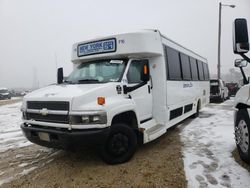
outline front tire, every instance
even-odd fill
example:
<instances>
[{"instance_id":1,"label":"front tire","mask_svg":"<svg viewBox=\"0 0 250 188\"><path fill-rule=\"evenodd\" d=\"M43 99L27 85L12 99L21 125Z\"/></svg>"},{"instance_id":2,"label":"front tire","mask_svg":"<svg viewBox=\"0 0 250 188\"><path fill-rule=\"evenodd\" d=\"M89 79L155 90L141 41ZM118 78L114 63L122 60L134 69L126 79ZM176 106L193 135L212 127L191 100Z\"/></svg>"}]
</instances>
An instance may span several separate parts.
<instances>
[{"instance_id":1,"label":"front tire","mask_svg":"<svg viewBox=\"0 0 250 188\"><path fill-rule=\"evenodd\" d=\"M246 109L242 109L237 112L237 114L235 126L235 138L238 151L240 156L242 160L249 164L250 164L250 135L249 137L250 129L250 122L248 113Z\"/></svg>"},{"instance_id":2,"label":"front tire","mask_svg":"<svg viewBox=\"0 0 250 188\"><path fill-rule=\"evenodd\" d=\"M104 161L109 164L117 164L126 162L130 160L134 154L136 150L137 146L137 137L133 129L128 126L124 124L115 124L111 126L111 130L104 144L101 149L101 156Z\"/></svg>"}]
</instances>

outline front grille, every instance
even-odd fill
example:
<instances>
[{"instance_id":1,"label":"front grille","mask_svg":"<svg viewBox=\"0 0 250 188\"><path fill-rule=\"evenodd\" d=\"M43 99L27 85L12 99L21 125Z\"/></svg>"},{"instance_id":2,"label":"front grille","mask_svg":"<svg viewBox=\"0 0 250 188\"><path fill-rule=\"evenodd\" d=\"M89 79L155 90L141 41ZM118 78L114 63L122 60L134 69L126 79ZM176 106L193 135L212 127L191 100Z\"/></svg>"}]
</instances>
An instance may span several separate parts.
<instances>
[{"instance_id":1,"label":"front grille","mask_svg":"<svg viewBox=\"0 0 250 188\"><path fill-rule=\"evenodd\" d=\"M35 110L38 112L29 112L29 110L26 114L26 119L28 120L32 120L44 122L59 123L68 124L69 122L69 116L64 114L49 114L43 115L40 111L40 110L45 109L53 111L69 111L69 102L63 101L28 101L27 104L27 109L30 110Z\"/></svg>"},{"instance_id":2,"label":"front grille","mask_svg":"<svg viewBox=\"0 0 250 188\"><path fill-rule=\"evenodd\" d=\"M41 109L45 108L49 110L56 110L69 111L69 102L61 101L28 101L27 104L27 108L30 109L37 109L41 110Z\"/></svg>"},{"instance_id":3,"label":"front grille","mask_svg":"<svg viewBox=\"0 0 250 188\"><path fill-rule=\"evenodd\" d=\"M40 114L32 113L26 113L26 116L27 120L33 120L45 122L61 123L68 124L69 122L69 116L67 115L59 115L49 114L45 116Z\"/></svg>"}]
</instances>

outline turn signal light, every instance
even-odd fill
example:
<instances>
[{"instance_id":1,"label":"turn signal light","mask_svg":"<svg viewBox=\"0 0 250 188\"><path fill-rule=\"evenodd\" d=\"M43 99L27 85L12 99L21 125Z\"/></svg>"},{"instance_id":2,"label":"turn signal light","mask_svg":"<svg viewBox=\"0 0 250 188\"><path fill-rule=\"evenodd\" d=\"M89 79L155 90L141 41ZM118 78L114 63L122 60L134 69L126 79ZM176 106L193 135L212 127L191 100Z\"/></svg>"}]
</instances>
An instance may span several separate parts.
<instances>
[{"instance_id":1,"label":"turn signal light","mask_svg":"<svg viewBox=\"0 0 250 188\"><path fill-rule=\"evenodd\" d=\"M143 68L145 76L147 73L148 75L148 69L147 65L143 65L145 66Z\"/></svg>"},{"instance_id":2,"label":"turn signal light","mask_svg":"<svg viewBox=\"0 0 250 188\"><path fill-rule=\"evenodd\" d=\"M97 103L100 105L104 105L105 103L105 97L98 97L97 99Z\"/></svg>"}]
</instances>

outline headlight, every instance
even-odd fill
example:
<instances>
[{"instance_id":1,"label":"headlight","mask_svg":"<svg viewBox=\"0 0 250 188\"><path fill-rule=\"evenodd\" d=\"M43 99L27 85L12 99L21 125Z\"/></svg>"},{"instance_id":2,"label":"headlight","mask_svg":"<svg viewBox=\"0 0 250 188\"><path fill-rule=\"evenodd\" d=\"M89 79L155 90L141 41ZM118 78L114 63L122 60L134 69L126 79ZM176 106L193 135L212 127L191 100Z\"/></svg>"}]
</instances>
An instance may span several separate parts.
<instances>
[{"instance_id":1,"label":"headlight","mask_svg":"<svg viewBox=\"0 0 250 188\"><path fill-rule=\"evenodd\" d=\"M80 115L70 115L70 124L106 124L107 122L107 117L106 113L98 113L96 114L90 114L84 115L86 114Z\"/></svg>"}]
</instances>

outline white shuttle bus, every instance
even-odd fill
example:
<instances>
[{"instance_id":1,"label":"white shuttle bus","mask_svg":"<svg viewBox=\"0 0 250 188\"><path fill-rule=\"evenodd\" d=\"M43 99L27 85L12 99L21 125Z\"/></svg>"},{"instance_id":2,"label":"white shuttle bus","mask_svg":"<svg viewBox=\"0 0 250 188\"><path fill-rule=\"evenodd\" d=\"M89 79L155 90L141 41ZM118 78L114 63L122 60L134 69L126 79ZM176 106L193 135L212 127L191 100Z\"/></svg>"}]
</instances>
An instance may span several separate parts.
<instances>
[{"instance_id":1,"label":"white shuttle bus","mask_svg":"<svg viewBox=\"0 0 250 188\"><path fill-rule=\"evenodd\" d=\"M23 121L21 128L24 134L31 142L48 147L59 148L69 148L77 145L88 144L100 147L101 156L106 163L115 164L128 161L133 155L139 143L147 143L163 135L170 127L191 116L197 116L200 109L209 103L209 71L206 59L169 39L156 30L115 35L77 43L73 45L72 54L72 60L74 69L68 77L64 79L62 68L58 69L58 83L35 91L26 95L23 100L22 110L23 116Z\"/></svg>"}]
</instances>

